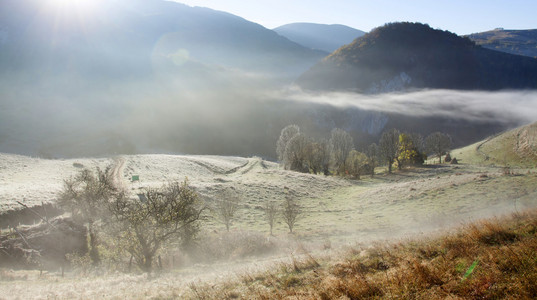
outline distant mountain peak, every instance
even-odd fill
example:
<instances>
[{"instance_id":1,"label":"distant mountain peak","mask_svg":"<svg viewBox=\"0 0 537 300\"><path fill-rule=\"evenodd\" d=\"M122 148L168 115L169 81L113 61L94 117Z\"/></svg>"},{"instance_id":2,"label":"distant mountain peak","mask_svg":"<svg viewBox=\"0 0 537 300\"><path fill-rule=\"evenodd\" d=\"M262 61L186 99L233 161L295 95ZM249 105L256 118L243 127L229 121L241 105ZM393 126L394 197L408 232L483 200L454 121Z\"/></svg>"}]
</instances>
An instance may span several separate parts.
<instances>
[{"instance_id":1,"label":"distant mountain peak","mask_svg":"<svg viewBox=\"0 0 537 300\"><path fill-rule=\"evenodd\" d=\"M276 31L279 34L299 44L312 49L318 49L330 53L342 46L350 43L355 39L365 34L365 32L340 24L329 24L303 23L294 23L283 25L272 30Z\"/></svg>"}]
</instances>

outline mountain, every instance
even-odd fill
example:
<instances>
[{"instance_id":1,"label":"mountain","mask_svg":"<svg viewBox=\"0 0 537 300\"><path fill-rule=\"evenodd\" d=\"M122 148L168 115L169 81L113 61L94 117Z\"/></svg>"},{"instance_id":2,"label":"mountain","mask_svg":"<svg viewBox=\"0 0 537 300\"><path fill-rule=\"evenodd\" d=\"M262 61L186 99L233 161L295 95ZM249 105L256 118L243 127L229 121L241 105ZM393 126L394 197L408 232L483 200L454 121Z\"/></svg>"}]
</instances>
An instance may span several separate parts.
<instances>
[{"instance_id":1,"label":"mountain","mask_svg":"<svg viewBox=\"0 0 537 300\"><path fill-rule=\"evenodd\" d=\"M326 54L320 51L314 51L294 43L270 30L229 13L162 0L59 1L51 0L0 0L0 66L4 74L25 72L46 76L60 74L80 76L84 78L126 78L151 75L156 69L168 71L187 66L187 70L201 70L206 75L219 68L255 73L292 77L300 74Z\"/></svg>"},{"instance_id":2,"label":"mountain","mask_svg":"<svg viewBox=\"0 0 537 300\"><path fill-rule=\"evenodd\" d=\"M467 36L477 44L489 49L495 50L518 55L522 55L537 58L537 29L527 30L506 30L499 28L494 30L478 33L474 33Z\"/></svg>"},{"instance_id":3,"label":"mountain","mask_svg":"<svg viewBox=\"0 0 537 300\"><path fill-rule=\"evenodd\" d=\"M228 13L161 0L0 0L0 152L4 152L52 157L89 156L122 153L154 152L193 153L207 152L233 154L242 152L236 148L256 146L256 142L231 131L246 128L244 124L250 116L244 106L255 107L254 102L264 90L288 84L327 54L301 46L260 25ZM238 147L224 138L234 134L242 142ZM263 131L267 124L259 124Z\"/></svg>"},{"instance_id":4,"label":"mountain","mask_svg":"<svg viewBox=\"0 0 537 300\"><path fill-rule=\"evenodd\" d=\"M291 23L272 29L279 34L299 44L312 49L317 49L331 53L342 46L350 43L355 39L364 35L365 32L343 25L335 24L331 25L308 23Z\"/></svg>"},{"instance_id":5,"label":"mountain","mask_svg":"<svg viewBox=\"0 0 537 300\"><path fill-rule=\"evenodd\" d=\"M435 30L424 24L404 22L406 23L393 23L377 28L350 44L342 47L324 59L302 75L297 81L298 85L306 89L321 90L350 90L368 93L388 92L413 88L457 89L470 90L537 89L537 59L509 54L480 47L467 38L461 37L447 31Z\"/></svg>"}]
</instances>

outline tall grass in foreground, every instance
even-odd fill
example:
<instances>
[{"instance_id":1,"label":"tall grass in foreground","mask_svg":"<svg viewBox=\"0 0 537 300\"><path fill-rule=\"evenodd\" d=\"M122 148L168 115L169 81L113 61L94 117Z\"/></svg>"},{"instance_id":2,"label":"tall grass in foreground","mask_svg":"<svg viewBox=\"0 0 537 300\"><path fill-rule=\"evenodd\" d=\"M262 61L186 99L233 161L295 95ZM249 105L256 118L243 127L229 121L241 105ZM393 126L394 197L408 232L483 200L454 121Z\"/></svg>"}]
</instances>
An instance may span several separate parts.
<instances>
[{"instance_id":1,"label":"tall grass in foreground","mask_svg":"<svg viewBox=\"0 0 537 300\"><path fill-rule=\"evenodd\" d=\"M294 260L288 265L282 265L277 269L265 273L241 275L238 281L217 286L201 285L190 285L192 299L232 299L236 298L253 299L446 299L537 299L537 211L534 210L502 219L493 219L470 224L456 231L440 237L421 240L379 245L368 248L355 248L336 261L330 260L319 261L310 256L300 261Z\"/></svg>"}]
</instances>

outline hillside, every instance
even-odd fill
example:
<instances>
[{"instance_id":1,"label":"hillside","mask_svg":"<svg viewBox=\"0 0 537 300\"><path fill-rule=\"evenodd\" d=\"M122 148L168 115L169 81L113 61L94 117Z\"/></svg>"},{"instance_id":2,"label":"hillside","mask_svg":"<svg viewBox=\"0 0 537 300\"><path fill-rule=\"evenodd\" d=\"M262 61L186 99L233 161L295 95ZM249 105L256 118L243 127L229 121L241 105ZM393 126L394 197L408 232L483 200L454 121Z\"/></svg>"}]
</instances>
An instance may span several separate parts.
<instances>
[{"instance_id":1,"label":"hillside","mask_svg":"<svg viewBox=\"0 0 537 300\"><path fill-rule=\"evenodd\" d=\"M179 153L246 155L261 153L263 146L257 147L256 152L244 149L258 146L261 141L238 135L235 127L253 129L256 125L244 126L251 114L256 114L256 120L263 120L263 113L255 102L266 89L273 89L288 84L327 54L298 45L260 25L228 13L161 0L62 1L52 0L0 0L0 152L51 157L70 157L162 152ZM230 135L247 142L235 143L228 140ZM268 127L267 122L260 122L262 127ZM241 111L252 112L236 114Z\"/></svg>"},{"instance_id":2,"label":"hillside","mask_svg":"<svg viewBox=\"0 0 537 300\"><path fill-rule=\"evenodd\" d=\"M181 68L188 62L186 71L204 71L203 65L245 70L249 72L272 73L284 76L298 74L323 57L324 53L316 52L289 41L270 30L232 14L199 7L192 7L174 2L158 0L145 1L139 0L130 1L122 0L107 1L97 0L93 6L84 2L69 2L26 0L2 0L0 15L0 64L3 75L30 72L34 78L42 80L47 77L62 75L79 76L86 81L150 78L155 70L181 72Z\"/></svg>"},{"instance_id":3,"label":"hillside","mask_svg":"<svg viewBox=\"0 0 537 300\"><path fill-rule=\"evenodd\" d=\"M274 31L290 40L308 48L321 50L330 53L343 46L350 43L355 39L364 35L365 32L347 26L336 24L329 25L325 24L303 23L291 23L273 29Z\"/></svg>"},{"instance_id":4,"label":"hillside","mask_svg":"<svg viewBox=\"0 0 537 300\"><path fill-rule=\"evenodd\" d=\"M480 90L521 89L537 89L537 59L507 54L476 46L470 39L460 37L450 32L432 29L427 25L416 23L391 23L373 30L349 45L342 47L306 72L297 80L297 84L306 89L321 90L350 90L368 93L378 93L417 88Z\"/></svg>"},{"instance_id":5,"label":"hillside","mask_svg":"<svg viewBox=\"0 0 537 300\"><path fill-rule=\"evenodd\" d=\"M200 253L180 254L172 246L161 253L164 268L157 280L147 280L146 276L130 273L88 271L84 265L77 265L63 277L53 268L40 274L39 270L7 270L0 260L0 294L9 299L18 297L35 298L43 294L61 299L157 297L165 298L198 297L250 298L254 293L272 298L308 290L307 295L316 294L319 288L332 287L326 295L338 295L345 292L331 281L318 282L318 273L331 280L349 272L370 270L363 274L373 282L397 274L414 274L423 271L424 277L399 277L375 288L379 295L416 295L416 282L430 295L442 294L461 295L475 290L487 296L489 289L480 289L482 280L507 285L521 269L506 269L505 260L512 266L513 260L499 254L518 252L519 246L526 249L513 257L526 257L529 233L533 232L534 216L517 217L515 221L468 226L466 232L429 239L432 234L441 233L463 223L536 208L535 123L488 139L479 149L473 148L473 160L483 151L494 161L492 150L500 148L502 154L509 149L524 158L506 174L503 166L472 161L465 153L465 148L453 150L452 154L461 162L457 165L429 165L397 171L389 176L381 166L374 176L355 180L331 176L305 174L284 170L274 163L258 158L170 155L124 155L107 158L83 158L63 160L40 159L0 153L0 235L9 231L5 227L17 225L20 230L32 228L18 223L34 224L33 213L17 214L22 208L18 201L51 218L58 213L41 204L55 202L64 180L85 168L112 166L116 181L125 187L134 199L146 187L158 187L167 182L188 179L207 205L212 206L225 189L233 187L239 194L239 208L229 233L209 212L204 216L199 237ZM263 205L268 201L283 201L287 189L298 201L304 210L291 236L282 220L278 219L274 226L274 236L268 236L268 226L264 218ZM469 267L478 258L480 267L464 289L454 288ZM408 237L426 239L406 244L397 242ZM493 252L504 242L508 243L509 251ZM350 246L358 247L347 256L341 253ZM482 277L488 270L494 270L495 278ZM386 245L386 239L393 243L388 247L370 247L381 244ZM435 274L433 285L429 282L430 274ZM229 279L238 277L242 284ZM517 291L526 294L525 286ZM136 174L139 180L131 181ZM506 275L504 280L495 280Z\"/></svg>"},{"instance_id":6,"label":"hillside","mask_svg":"<svg viewBox=\"0 0 537 300\"><path fill-rule=\"evenodd\" d=\"M113 163L115 173L134 195L140 188L160 185L170 180L182 180L186 175L209 205L223 188L234 186L240 193L240 208L229 234L209 213L204 221L200 241L207 251L231 253L217 259L215 264L191 264L182 260L174 267L167 264L157 280L147 280L146 276L113 272L88 275L81 265L63 276L54 269L40 275L38 270L12 271L0 268L0 294L9 299L18 297L35 298L44 294L61 299L109 298L158 297L164 298L193 297L197 294L220 298L226 292L244 288L229 279L238 277L247 281L247 286L256 281L260 283L271 277L265 270L279 266L271 282L284 285L275 290L262 288L256 292L278 295L290 288L302 286L300 274L312 266L311 255L343 258L340 247L358 244L362 249L352 255L352 260L363 251L371 251L370 244L409 237L414 238L456 226L469 221L534 208L537 194L535 169L513 170L517 176L505 176L501 168L488 166L480 167L467 164L432 166L407 170L390 175L379 173L374 177L355 181L338 178L303 174L282 170L272 163L256 158L154 155L125 156L109 159L42 160L18 156L2 155L2 161L8 162L0 167L0 197L3 201L15 199L31 205L30 200L34 201L36 211L43 213L40 203L42 192L46 191L52 200L61 186L61 180L80 170L80 166L91 167ZM298 197L305 213L296 224L294 235L287 235L287 228L280 219L275 225L274 237L268 237L268 226L263 218L262 206L268 199L281 201L286 186ZM420 247L420 256L443 252L434 245L448 245L436 242ZM451 262L468 268L476 258L463 256L461 261ZM396 270L396 258L383 250L385 261ZM443 277L446 283L463 275L449 265L454 277ZM163 262L171 261L174 250L162 252ZM367 256L375 266L379 266L379 256ZM247 298L255 292L247 288L241 294ZM130 182L131 175L139 175L140 181ZM454 240L447 238L445 244ZM416 247L416 242L408 247Z\"/></svg>"},{"instance_id":7,"label":"hillside","mask_svg":"<svg viewBox=\"0 0 537 300\"><path fill-rule=\"evenodd\" d=\"M537 167L537 122L529 125L523 126L513 130L494 135L484 140L460 149L453 150L452 154L461 159L462 162L471 164L494 165L498 166L533 167Z\"/></svg>"},{"instance_id":8,"label":"hillside","mask_svg":"<svg viewBox=\"0 0 537 300\"><path fill-rule=\"evenodd\" d=\"M489 49L500 51L512 54L521 55L537 58L537 29L525 30L507 30L499 28L494 30L471 34L467 37L476 43L476 44Z\"/></svg>"}]
</instances>

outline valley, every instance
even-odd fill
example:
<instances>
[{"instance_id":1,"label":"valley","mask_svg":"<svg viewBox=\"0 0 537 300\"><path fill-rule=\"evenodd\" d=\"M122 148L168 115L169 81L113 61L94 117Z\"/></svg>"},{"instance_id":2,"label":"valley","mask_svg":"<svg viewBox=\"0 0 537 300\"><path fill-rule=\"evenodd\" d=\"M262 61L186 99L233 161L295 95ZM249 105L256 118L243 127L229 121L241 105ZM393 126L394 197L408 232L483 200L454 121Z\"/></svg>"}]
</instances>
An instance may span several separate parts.
<instances>
[{"instance_id":1,"label":"valley","mask_svg":"<svg viewBox=\"0 0 537 300\"><path fill-rule=\"evenodd\" d=\"M88 278L79 277L75 269L62 278L58 272L51 270L42 276L32 271L17 271L3 274L14 281L0 281L0 294L36 298L38 294L61 298L124 297L179 297L192 294L192 288L208 282L226 284L229 278L263 271L281 263L290 263L293 259L307 255L337 259L341 250L347 247L365 247L385 241L401 241L411 238L434 236L467 223L535 208L537 171L535 167L522 162L505 172L505 166L488 164L498 153L483 145L500 145L506 139L522 131L534 128L535 124L491 138L480 143L451 151L452 155L458 158L459 165L435 164L436 158L431 158L424 166L402 170L390 175L382 168L378 168L374 177L364 176L359 181L330 176L303 174L281 169L277 164L255 157L250 158L211 156L139 155L95 159L47 160L2 154L2 161L10 163L2 165L0 197L38 205L44 190L51 194L50 202L61 187L61 180L76 174L81 165L89 168L114 166L114 175L133 196L145 187L157 187L169 181L187 179L209 205L225 189L232 186L239 192L240 207L228 235L223 226L209 214L203 223L202 235L241 240L238 236L252 236L259 244L264 239L271 239L270 252L253 253L219 259L210 264L200 263L167 269L154 280L145 280L145 275L127 274L95 274ZM298 220L293 235L289 235L286 227L280 219L275 224L273 237L268 236L268 226L264 219L262 207L268 199L279 201L285 196L283 188L289 188L304 208L303 216ZM502 156L510 156L514 165L514 147L505 147ZM16 203L3 200L3 210L16 207ZM22 177L25 170L31 170L32 177ZM131 181L136 174L140 180ZM69 292L74 287L77 293ZM110 289L118 283L118 288Z\"/></svg>"}]
</instances>

